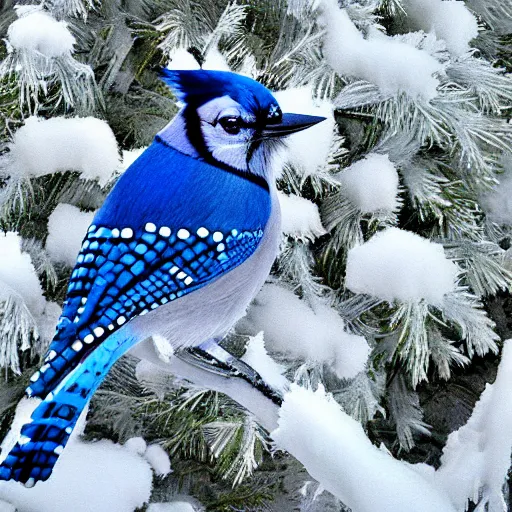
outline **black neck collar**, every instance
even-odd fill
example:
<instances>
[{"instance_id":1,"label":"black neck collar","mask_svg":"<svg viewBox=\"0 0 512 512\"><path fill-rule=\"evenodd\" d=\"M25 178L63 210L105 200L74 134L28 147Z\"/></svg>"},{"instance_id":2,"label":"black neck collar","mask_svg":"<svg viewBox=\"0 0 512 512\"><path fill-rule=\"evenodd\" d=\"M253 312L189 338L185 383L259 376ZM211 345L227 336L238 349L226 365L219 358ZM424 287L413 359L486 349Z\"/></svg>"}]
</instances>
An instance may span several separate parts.
<instances>
[{"instance_id":1,"label":"black neck collar","mask_svg":"<svg viewBox=\"0 0 512 512\"><path fill-rule=\"evenodd\" d=\"M207 147L202 134L199 119L195 111L191 108L187 107L183 113L185 120L187 136L190 142L200 156L197 157L189 155L188 156L207 163L215 167L240 177L248 181L252 182L266 190L269 191L269 186L266 180L261 176L245 171L240 170L217 160L212 156ZM155 140L176 151L181 152L159 136L155 135Z\"/></svg>"}]
</instances>

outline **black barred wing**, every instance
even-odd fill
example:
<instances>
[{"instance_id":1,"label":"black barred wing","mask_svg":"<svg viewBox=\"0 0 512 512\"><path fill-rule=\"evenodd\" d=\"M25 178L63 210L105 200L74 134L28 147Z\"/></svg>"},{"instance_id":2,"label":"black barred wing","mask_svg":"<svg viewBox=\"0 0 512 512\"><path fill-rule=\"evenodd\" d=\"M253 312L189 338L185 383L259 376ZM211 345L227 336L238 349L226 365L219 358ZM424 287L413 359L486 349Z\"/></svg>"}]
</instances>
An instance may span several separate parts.
<instances>
[{"instance_id":1,"label":"black barred wing","mask_svg":"<svg viewBox=\"0 0 512 512\"><path fill-rule=\"evenodd\" d=\"M234 268L252 255L263 235L263 230L249 231L233 229L228 232L212 231L203 226L194 231L184 228L173 231L168 227L147 223L143 229L135 230L129 227L113 228L92 225L83 244L70 280L63 312L43 366L32 376L30 385L27 389L27 395L45 397L84 358L111 334L132 318L143 315L156 308L204 286L216 278Z\"/></svg>"}]
</instances>

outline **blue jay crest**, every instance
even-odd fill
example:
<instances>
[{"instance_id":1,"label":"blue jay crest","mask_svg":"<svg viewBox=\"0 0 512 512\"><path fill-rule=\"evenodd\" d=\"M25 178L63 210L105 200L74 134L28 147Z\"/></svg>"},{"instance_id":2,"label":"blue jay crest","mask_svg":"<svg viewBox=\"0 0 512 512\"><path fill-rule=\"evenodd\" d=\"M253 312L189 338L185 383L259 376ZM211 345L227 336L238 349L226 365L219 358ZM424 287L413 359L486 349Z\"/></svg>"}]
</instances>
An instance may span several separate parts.
<instances>
[{"instance_id":1,"label":"blue jay crest","mask_svg":"<svg viewBox=\"0 0 512 512\"><path fill-rule=\"evenodd\" d=\"M179 99L188 105L197 108L213 99L228 96L248 110L260 117L263 122L279 123L282 118L282 112L276 100L268 89L259 83L245 76L223 71L192 70L188 71L163 69L161 73L162 80L173 89Z\"/></svg>"}]
</instances>

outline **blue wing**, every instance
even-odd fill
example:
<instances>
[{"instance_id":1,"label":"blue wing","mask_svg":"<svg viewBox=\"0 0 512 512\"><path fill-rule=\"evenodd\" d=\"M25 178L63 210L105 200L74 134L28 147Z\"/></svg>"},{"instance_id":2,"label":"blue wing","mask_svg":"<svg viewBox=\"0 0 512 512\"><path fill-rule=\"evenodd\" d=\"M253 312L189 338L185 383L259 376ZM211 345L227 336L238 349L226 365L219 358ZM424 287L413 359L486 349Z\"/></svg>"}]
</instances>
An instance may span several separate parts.
<instances>
[{"instance_id":1,"label":"blue wing","mask_svg":"<svg viewBox=\"0 0 512 512\"><path fill-rule=\"evenodd\" d=\"M227 233L211 232L202 225L194 233L183 227L172 233L169 227L147 223L143 232L135 232L130 228L112 229L92 225L84 242L69 284L67 299L58 327L57 332L41 369L33 375L26 394L43 398L82 360L108 337L125 323L136 316L145 314L159 306L172 301L203 286L233 268L246 259L254 252L263 234L262 230L251 232L234 229Z\"/></svg>"}]
</instances>

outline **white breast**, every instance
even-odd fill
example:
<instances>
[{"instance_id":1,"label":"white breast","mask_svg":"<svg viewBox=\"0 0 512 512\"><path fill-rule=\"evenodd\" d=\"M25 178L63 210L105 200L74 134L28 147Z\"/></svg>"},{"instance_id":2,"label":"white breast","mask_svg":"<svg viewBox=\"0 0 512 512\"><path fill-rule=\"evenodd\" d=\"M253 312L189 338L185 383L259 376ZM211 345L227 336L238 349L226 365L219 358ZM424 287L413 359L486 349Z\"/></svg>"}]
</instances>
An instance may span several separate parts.
<instances>
[{"instance_id":1,"label":"white breast","mask_svg":"<svg viewBox=\"0 0 512 512\"><path fill-rule=\"evenodd\" d=\"M133 319L126 327L141 341L153 335L157 335L166 339L174 350L184 347L196 346L210 339L221 339L245 313L247 307L263 285L270 271L278 252L281 233L281 221L279 204L275 190L271 190L271 214L262 239L254 254L246 261L212 283L196 291L190 293L143 316ZM132 354L138 357L151 360L155 359L154 346L149 343L142 343L132 349Z\"/></svg>"}]
</instances>

